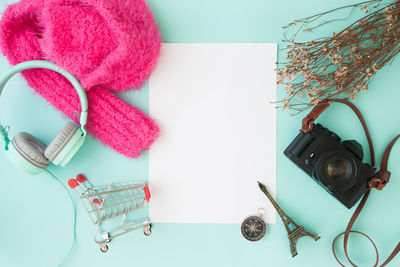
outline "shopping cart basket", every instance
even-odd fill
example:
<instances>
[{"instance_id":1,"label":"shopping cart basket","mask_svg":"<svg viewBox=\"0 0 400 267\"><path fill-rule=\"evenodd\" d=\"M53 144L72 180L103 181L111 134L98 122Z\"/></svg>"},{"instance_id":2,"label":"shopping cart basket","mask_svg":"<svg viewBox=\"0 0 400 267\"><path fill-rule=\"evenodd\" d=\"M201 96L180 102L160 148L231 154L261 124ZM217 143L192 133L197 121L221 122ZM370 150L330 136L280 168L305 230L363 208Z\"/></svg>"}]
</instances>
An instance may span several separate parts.
<instances>
[{"instance_id":1,"label":"shopping cart basket","mask_svg":"<svg viewBox=\"0 0 400 267\"><path fill-rule=\"evenodd\" d=\"M131 182L94 187L83 175L79 174L76 178L68 181L69 186L78 194L93 223L98 226L94 238L95 242L99 244L101 252L107 252L108 248L107 244L113 239L131 231L142 228L145 235L151 235L151 225L148 217L140 220L128 222L126 220L128 213L143 207L149 202L151 196L148 185L145 181ZM102 223L118 216L122 217L119 226L113 228L108 230L102 230Z\"/></svg>"}]
</instances>

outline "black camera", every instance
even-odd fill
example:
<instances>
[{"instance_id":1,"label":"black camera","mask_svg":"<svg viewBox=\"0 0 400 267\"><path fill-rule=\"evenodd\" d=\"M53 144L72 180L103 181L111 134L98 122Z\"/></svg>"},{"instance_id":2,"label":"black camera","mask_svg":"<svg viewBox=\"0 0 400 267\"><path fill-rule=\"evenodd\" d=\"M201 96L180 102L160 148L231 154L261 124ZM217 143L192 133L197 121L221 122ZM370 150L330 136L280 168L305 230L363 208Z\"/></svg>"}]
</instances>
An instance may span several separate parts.
<instances>
[{"instance_id":1,"label":"black camera","mask_svg":"<svg viewBox=\"0 0 400 267\"><path fill-rule=\"evenodd\" d=\"M283 153L304 171L313 178L332 195L345 205L347 208L351 208L363 195L368 189L368 184L369 180L375 173L375 169L369 165L362 162L363 156L363 150L361 145L354 140L341 141L341 138L319 124L314 124L313 129L308 133L300 132Z\"/></svg>"}]
</instances>

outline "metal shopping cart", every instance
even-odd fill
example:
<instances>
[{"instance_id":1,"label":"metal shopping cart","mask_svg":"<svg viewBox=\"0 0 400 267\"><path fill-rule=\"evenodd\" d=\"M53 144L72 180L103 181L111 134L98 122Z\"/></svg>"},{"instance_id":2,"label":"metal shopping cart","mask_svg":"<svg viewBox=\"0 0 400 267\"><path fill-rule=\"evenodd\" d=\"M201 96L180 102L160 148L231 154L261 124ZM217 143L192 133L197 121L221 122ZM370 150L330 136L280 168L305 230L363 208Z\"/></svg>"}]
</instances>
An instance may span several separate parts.
<instances>
[{"instance_id":1,"label":"metal shopping cart","mask_svg":"<svg viewBox=\"0 0 400 267\"><path fill-rule=\"evenodd\" d=\"M68 181L69 186L78 194L93 223L98 226L94 237L95 242L99 244L101 252L107 252L108 248L107 244L113 239L131 231L142 228L146 236L151 235L151 225L148 217L140 220L128 222L126 220L128 213L143 207L149 202L151 196L148 185L145 181L131 182L94 187L83 175L79 174L76 178ZM122 216L121 222L118 226L108 230L102 230L102 223L118 216Z\"/></svg>"}]
</instances>

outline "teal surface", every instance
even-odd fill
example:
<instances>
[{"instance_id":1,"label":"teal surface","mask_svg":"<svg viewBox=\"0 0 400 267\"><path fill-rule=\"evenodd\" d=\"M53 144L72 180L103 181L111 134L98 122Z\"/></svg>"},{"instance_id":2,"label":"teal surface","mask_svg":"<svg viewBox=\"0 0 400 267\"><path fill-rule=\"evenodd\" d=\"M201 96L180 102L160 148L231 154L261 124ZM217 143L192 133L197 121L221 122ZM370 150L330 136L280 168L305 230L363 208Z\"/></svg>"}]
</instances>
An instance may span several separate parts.
<instances>
[{"instance_id":1,"label":"teal surface","mask_svg":"<svg viewBox=\"0 0 400 267\"><path fill-rule=\"evenodd\" d=\"M182 266L201 267L300 266L304 267L337 266L331 253L331 242L335 235L343 231L353 211L345 208L284 157L282 152L297 133L301 117L278 112L277 147L277 198L282 207L299 223L319 234L322 238L316 242L305 237L298 242L298 257L290 257L288 240L282 224L277 217L277 223L269 226L266 238L256 243L247 242L240 235L238 224L154 224L152 236L147 237L141 232L133 232L112 241L109 252L102 254L93 239L95 229L80 202L77 202L77 237L73 251L63 266L139 266L162 267ZM0 153L1 186L0 191L0 266L14 267L19 266L42 267L55 266L69 249L72 219L69 198L57 183L45 174L30 176L24 174L9 163L4 153ZM345 4L350 1L284 0L275 1L263 0L152 0L150 3L165 42L276 42L280 45L281 27L294 20ZM30 89L19 75L11 80L0 99L1 123L12 126L10 136L24 130L33 134L48 144L67 121L63 116ZM379 71L369 90L358 98L356 103L364 113L371 130L378 160L382 156L385 146L400 129L399 103L400 95L400 58L391 65ZM118 154L89 136L82 148L64 169L51 167L52 171L65 182L78 173L84 173L95 184L99 185L148 177L148 155L146 151L140 158L132 160ZM400 178L400 145L396 145L389 161L392 178L389 185L382 192L374 191L355 228L370 233L379 248L381 259L386 258L400 238L399 218ZM318 120L344 138L356 138L367 150L367 143L358 121L348 108L338 104L333 106ZM362 238L352 236L350 249L353 260L360 266L371 266L374 261L372 247ZM147 111L148 107L148 89L147 84L141 91L120 94L125 100ZM9 65L6 58L0 57L0 71L5 72ZM387 266L400 266L399 257ZM1 0L2 8L10 1ZM279 95L284 96L280 87Z\"/></svg>"}]
</instances>

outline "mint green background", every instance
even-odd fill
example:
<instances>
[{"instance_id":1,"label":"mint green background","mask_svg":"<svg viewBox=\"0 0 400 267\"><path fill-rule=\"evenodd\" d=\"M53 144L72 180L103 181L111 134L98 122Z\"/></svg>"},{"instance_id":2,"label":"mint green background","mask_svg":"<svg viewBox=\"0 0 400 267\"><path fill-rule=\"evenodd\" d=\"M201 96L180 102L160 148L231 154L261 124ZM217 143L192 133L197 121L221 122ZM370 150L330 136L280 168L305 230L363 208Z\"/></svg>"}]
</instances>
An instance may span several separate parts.
<instances>
[{"instance_id":1,"label":"mint green background","mask_svg":"<svg viewBox=\"0 0 400 267\"><path fill-rule=\"evenodd\" d=\"M139 231L128 234L112 241L108 254L102 254L93 240L94 228L80 202L77 203L77 236L74 250L63 266L139 266L164 267L189 266L193 267L216 266L220 267L281 266L337 266L331 253L331 242L335 235L343 231L353 211L345 208L283 156L282 151L297 133L301 117L278 112L277 135L277 198L282 207L298 222L323 237L317 242L307 238L298 240L298 257L290 257L288 240L283 226L278 217L275 225L269 225L267 237L258 243L247 242L241 237L238 224L154 224L152 237L146 237ZM0 191L0 266L55 266L68 250L71 238L71 209L69 199L59 185L45 174L33 177L23 174L8 162L5 153L0 153L1 186ZM261 0L152 0L150 3L165 42L199 43L226 42L281 42L281 27L294 20L354 1L281 0L277 1ZM19 75L9 83L0 100L1 123L12 126L11 135L24 130L37 136L47 143L66 122L64 117L30 89ZM367 118L376 148L377 159L381 157L386 144L400 129L399 102L400 60L379 71L368 92L361 95L356 102ZM64 181L80 172L85 173L92 182L98 185L148 177L148 152L138 159L130 160L89 137L78 155L63 169L51 167L52 171ZM381 192L374 191L355 228L371 234L379 249L382 258L386 258L400 238L400 229L397 222L400 218L398 206L400 199L398 192L400 188L399 145L396 145L389 162L389 168L393 174L390 185ZM367 150L367 144L361 127L353 114L346 107L335 104L318 120L344 138L356 138ZM364 239L352 236L350 249L353 259L361 266L371 266L374 261L372 248ZM147 85L140 91L120 94L125 100L147 111L148 107L148 89ZM4 72L8 67L7 59L0 57L0 71ZM389 266L400 266L400 259L396 258ZM2 0L2 10L9 1ZM282 97L283 90L279 87L278 95Z\"/></svg>"}]
</instances>

